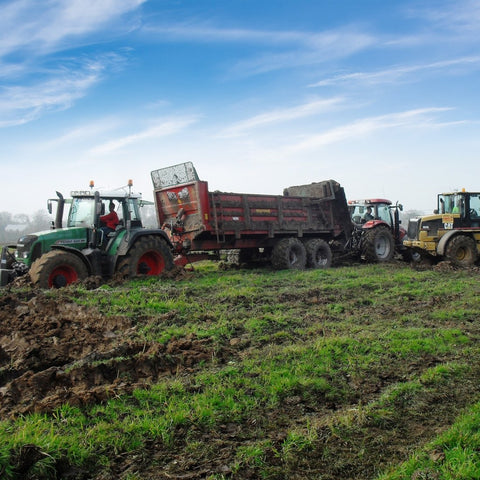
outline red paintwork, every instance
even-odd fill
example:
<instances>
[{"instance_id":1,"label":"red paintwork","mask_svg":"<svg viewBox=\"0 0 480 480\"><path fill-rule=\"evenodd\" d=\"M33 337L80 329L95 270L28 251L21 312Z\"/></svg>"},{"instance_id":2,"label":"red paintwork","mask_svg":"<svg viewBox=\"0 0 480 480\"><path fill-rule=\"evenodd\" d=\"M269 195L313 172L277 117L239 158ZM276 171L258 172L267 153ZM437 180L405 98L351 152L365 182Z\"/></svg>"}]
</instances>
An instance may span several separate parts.
<instances>
[{"instance_id":1,"label":"red paintwork","mask_svg":"<svg viewBox=\"0 0 480 480\"><path fill-rule=\"evenodd\" d=\"M279 236L313 237L331 240L343 234L348 238L353 227L351 221L343 189L339 185L334 195L321 198L301 196L249 194L208 191L208 183L204 181L195 181L154 191L158 222L169 235L178 256L174 263L184 265L189 261L183 258L188 252L206 251L225 249L252 248L271 248Z\"/></svg>"}]
</instances>

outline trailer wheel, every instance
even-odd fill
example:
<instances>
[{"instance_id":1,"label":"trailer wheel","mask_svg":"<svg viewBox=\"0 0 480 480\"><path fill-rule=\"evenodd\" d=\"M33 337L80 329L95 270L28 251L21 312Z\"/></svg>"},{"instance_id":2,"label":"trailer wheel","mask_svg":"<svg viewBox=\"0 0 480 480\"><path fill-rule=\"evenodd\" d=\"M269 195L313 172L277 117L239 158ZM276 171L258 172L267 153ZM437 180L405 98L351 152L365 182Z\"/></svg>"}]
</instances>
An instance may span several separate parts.
<instances>
[{"instance_id":1,"label":"trailer wheel","mask_svg":"<svg viewBox=\"0 0 480 480\"><path fill-rule=\"evenodd\" d=\"M451 239L446 248L445 257L453 263L459 266L470 266L474 264L477 259L477 251L475 241L471 238L464 235L457 235Z\"/></svg>"},{"instance_id":2,"label":"trailer wheel","mask_svg":"<svg viewBox=\"0 0 480 480\"><path fill-rule=\"evenodd\" d=\"M307 267L316 269L320 268L324 269L330 267L332 263L332 253L330 247L327 242L321 239L311 239L306 242L305 245L307 257Z\"/></svg>"},{"instance_id":3,"label":"trailer wheel","mask_svg":"<svg viewBox=\"0 0 480 480\"><path fill-rule=\"evenodd\" d=\"M392 260L394 253L394 248L395 242L392 233L388 227L384 226L378 226L368 230L364 233L363 244L363 254L366 260L370 262L386 262Z\"/></svg>"},{"instance_id":4,"label":"trailer wheel","mask_svg":"<svg viewBox=\"0 0 480 480\"><path fill-rule=\"evenodd\" d=\"M173 268L173 256L165 241L159 237L153 236L145 236L139 238L129 251L119 262L117 266L117 271L126 277L134 277L140 275L158 275Z\"/></svg>"},{"instance_id":5,"label":"trailer wheel","mask_svg":"<svg viewBox=\"0 0 480 480\"><path fill-rule=\"evenodd\" d=\"M301 241L296 238L291 237L279 240L276 244L273 249L271 261L272 265L275 269L294 269L303 270L306 265L306 250Z\"/></svg>"},{"instance_id":6,"label":"trailer wheel","mask_svg":"<svg viewBox=\"0 0 480 480\"><path fill-rule=\"evenodd\" d=\"M41 288L59 288L64 287L77 281L85 279L88 275L87 267L79 257L72 253L60 250L51 250L33 262L30 271L30 277L33 284Z\"/></svg>"}]
</instances>

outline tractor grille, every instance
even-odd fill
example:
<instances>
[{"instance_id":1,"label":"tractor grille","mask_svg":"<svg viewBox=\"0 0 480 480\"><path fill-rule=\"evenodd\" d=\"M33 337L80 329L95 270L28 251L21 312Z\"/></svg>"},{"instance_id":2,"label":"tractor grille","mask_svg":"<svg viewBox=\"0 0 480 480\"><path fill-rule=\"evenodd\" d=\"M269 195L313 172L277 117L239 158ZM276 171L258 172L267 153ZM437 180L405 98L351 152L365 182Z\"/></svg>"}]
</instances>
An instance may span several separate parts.
<instances>
[{"instance_id":1,"label":"tractor grille","mask_svg":"<svg viewBox=\"0 0 480 480\"><path fill-rule=\"evenodd\" d=\"M407 234L408 239L418 239L418 235L420 223L420 219L419 218L409 219Z\"/></svg>"}]
</instances>

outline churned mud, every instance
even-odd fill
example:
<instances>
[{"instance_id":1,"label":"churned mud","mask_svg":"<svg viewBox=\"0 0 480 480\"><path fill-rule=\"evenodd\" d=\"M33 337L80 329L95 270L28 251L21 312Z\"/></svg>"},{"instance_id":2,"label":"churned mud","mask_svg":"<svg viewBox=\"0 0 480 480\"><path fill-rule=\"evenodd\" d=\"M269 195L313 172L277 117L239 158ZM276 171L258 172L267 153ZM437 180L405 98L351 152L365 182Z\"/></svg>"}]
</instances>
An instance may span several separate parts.
<instances>
[{"instance_id":1,"label":"churned mud","mask_svg":"<svg viewBox=\"0 0 480 480\"><path fill-rule=\"evenodd\" d=\"M194 367L199 361L209 361L213 354L208 340L199 340L194 337L172 340L165 345L154 342L139 342L134 340L135 327L129 318L105 316L95 309L83 307L70 301L59 301L58 295L54 298L45 293L33 291L25 296L11 295L0 297L0 413L3 418L32 412L49 412L64 403L80 406L103 401L112 396L127 392L139 386L153 382L160 377Z\"/></svg>"}]
</instances>

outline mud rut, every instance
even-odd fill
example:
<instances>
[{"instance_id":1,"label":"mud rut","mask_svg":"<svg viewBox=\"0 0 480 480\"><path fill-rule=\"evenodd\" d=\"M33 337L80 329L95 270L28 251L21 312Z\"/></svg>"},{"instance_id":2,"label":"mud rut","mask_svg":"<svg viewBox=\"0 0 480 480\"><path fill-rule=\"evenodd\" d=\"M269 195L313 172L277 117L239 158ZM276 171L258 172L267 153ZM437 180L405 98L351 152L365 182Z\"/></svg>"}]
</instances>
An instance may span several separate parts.
<instances>
[{"instance_id":1,"label":"mud rut","mask_svg":"<svg viewBox=\"0 0 480 480\"><path fill-rule=\"evenodd\" d=\"M100 402L121 393L129 392L138 387L146 385L162 376L177 373L182 369L189 369L199 362L211 360L212 353L208 340L199 340L192 337L171 341L166 345L150 342L142 343L132 340L135 329L131 321L123 317L105 317L97 310L80 306L70 301L60 302L48 297L45 293L31 291L25 299L15 295L6 295L0 299L0 413L3 418L33 412L48 412L65 403L76 406Z\"/></svg>"}]
</instances>

